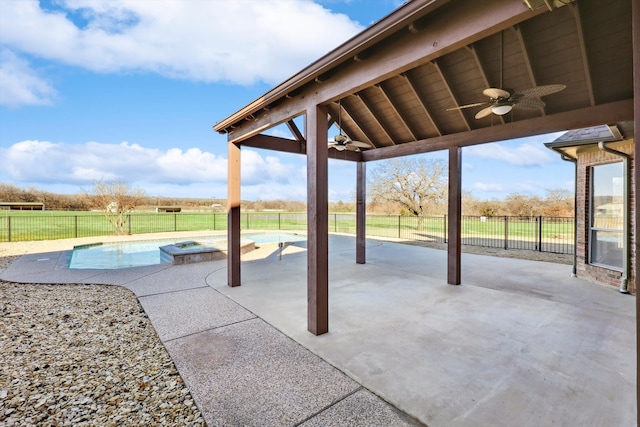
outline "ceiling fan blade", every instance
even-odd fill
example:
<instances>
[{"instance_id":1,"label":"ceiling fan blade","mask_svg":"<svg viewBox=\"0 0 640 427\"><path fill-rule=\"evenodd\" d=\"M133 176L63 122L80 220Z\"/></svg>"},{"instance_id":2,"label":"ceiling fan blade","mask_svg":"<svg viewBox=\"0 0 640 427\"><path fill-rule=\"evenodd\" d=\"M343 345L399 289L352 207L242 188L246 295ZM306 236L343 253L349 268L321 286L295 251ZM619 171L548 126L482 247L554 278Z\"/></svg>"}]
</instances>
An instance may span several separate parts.
<instances>
[{"instance_id":1,"label":"ceiling fan blade","mask_svg":"<svg viewBox=\"0 0 640 427\"><path fill-rule=\"evenodd\" d=\"M475 116L476 119L480 119L490 115L492 112L493 105L491 105L479 111Z\"/></svg>"},{"instance_id":2,"label":"ceiling fan blade","mask_svg":"<svg viewBox=\"0 0 640 427\"><path fill-rule=\"evenodd\" d=\"M544 108L546 104L538 98L533 98L525 97L520 99L514 103L514 108L522 109L527 110L535 110L539 109Z\"/></svg>"},{"instance_id":3,"label":"ceiling fan blade","mask_svg":"<svg viewBox=\"0 0 640 427\"><path fill-rule=\"evenodd\" d=\"M560 84L555 84L553 85L547 85L534 87L526 89L520 91L515 95L520 95L524 97L528 97L537 98L559 92L560 91L566 88L566 85Z\"/></svg>"},{"instance_id":4,"label":"ceiling fan blade","mask_svg":"<svg viewBox=\"0 0 640 427\"><path fill-rule=\"evenodd\" d=\"M477 102L479 103L468 104L456 107L446 109L446 111L450 111L457 110L474 107L486 105L491 104L488 102Z\"/></svg>"},{"instance_id":5,"label":"ceiling fan blade","mask_svg":"<svg viewBox=\"0 0 640 427\"><path fill-rule=\"evenodd\" d=\"M372 146L372 145L366 142L352 140L346 145L348 145L361 148L371 148Z\"/></svg>"},{"instance_id":6,"label":"ceiling fan blade","mask_svg":"<svg viewBox=\"0 0 640 427\"><path fill-rule=\"evenodd\" d=\"M334 142L330 142L328 145L328 148L333 148L337 150L338 151L343 151L347 148L346 145L342 144L339 144Z\"/></svg>"},{"instance_id":7,"label":"ceiling fan blade","mask_svg":"<svg viewBox=\"0 0 640 427\"><path fill-rule=\"evenodd\" d=\"M507 91L503 89L495 88L488 88L483 91L484 95L489 97L493 99L504 98L509 98L511 94Z\"/></svg>"}]
</instances>

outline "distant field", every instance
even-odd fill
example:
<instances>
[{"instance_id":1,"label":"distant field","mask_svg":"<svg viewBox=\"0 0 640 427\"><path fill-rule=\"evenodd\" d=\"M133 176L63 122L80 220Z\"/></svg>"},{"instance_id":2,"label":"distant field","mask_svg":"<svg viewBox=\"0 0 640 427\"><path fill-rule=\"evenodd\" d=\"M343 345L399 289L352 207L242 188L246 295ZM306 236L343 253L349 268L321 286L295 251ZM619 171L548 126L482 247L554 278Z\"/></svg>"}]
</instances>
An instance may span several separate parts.
<instances>
[{"instance_id":1,"label":"distant field","mask_svg":"<svg viewBox=\"0 0 640 427\"><path fill-rule=\"evenodd\" d=\"M528 249L565 253L573 250L573 218L521 217L496 217L492 218L465 216L462 221L462 232L463 244L482 246ZM0 241L46 240L107 235L113 234L113 230L101 212L35 211L0 211ZM209 213L188 212L172 213L138 212L128 215L127 232L131 234L162 232L187 231L227 230L227 214L223 212ZM366 220L366 235L445 243L448 224L445 216L426 217L421 220L415 217L379 215L369 215ZM304 230L307 226L306 213L249 212L241 214L241 228L247 230ZM329 231L350 234L356 234L355 214L343 213L330 213L328 220Z\"/></svg>"}]
</instances>

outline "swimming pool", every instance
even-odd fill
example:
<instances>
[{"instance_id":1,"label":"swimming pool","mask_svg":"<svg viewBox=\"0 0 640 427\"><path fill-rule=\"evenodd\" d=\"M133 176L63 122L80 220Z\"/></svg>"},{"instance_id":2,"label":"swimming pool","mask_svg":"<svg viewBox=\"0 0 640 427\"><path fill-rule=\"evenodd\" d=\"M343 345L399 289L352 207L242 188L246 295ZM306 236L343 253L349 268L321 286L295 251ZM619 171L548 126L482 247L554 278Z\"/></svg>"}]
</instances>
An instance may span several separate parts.
<instances>
[{"instance_id":1,"label":"swimming pool","mask_svg":"<svg viewBox=\"0 0 640 427\"><path fill-rule=\"evenodd\" d=\"M163 264L159 247L173 244L187 240L194 240L204 246L211 245L219 245L226 240L226 236L205 237L197 237L113 243L99 243L74 247L68 268L73 269L116 269ZM242 234L242 238L252 240L257 244L306 241L306 236L292 233L248 233Z\"/></svg>"}]
</instances>

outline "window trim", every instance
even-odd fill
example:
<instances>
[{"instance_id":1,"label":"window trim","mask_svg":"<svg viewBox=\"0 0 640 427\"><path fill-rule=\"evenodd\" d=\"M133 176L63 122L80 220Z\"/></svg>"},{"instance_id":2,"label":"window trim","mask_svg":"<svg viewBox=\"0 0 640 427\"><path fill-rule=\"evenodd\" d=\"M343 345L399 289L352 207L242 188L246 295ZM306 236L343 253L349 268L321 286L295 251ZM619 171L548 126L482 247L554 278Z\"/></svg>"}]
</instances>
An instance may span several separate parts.
<instances>
[{"instance_id":1,"label":"window trim","mask_svg":"<svg viewBox=\"0 0 640 427\"><path fill-rule=\"evenodd\" d=\"M612 228L594 227L594 216L595 212L594 193L595 176L594 169L601 166L605 166L619 163L622 168L622 173L623 185L627 186L626 178L625 165L625 161L612 161L610 162L596 164L588 166L589 174L589 183L588 204L589 208L588 225L587 264L598 267L620 272L624 272L624 259L627 249L628 242L625 236L625 225L627 213L623 207L622 228ZM593 262L593 246L596 242L594 236L598 231L609 232L617 232L621 234L623 246L622 249L622 266L620 267L608 264ZM623 189L623 198L626 196Z\"/></svg>"}]
</instances>

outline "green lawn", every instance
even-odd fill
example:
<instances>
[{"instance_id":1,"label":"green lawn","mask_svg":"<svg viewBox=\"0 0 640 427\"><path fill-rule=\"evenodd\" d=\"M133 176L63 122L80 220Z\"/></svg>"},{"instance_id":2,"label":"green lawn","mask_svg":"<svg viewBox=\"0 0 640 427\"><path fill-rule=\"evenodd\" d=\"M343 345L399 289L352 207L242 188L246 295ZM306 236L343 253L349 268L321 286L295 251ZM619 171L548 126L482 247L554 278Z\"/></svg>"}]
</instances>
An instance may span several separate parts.
<instances>
[{"instance_id":1,"label":"green lawn","mask_svg":"<svg viewBox=\"0 0 640 427\"><path fill-rule=\"evenodd\" d=\"M5 211L0 214L0 241L44 240L107 235L113 234L113 230L101 212L33 211ZM539 240L548 243L572 244L573 239L573 218L542 218L542 231L539 217L528 218L504 217L485 218L465 216L462 221L462 235L464 243L485 246L502 246L506 233L509 240L532 242ZM194 212L168 213L141 212L130 214L126 230L132 234L183 231L227 230L227 213L198 213ZM367 235L373 236L444 242L446 235L446 218L442 216L427 217L420 220L416 217L369 215L366 220ZM241 228L247 230L305 230L307 225L306 213L241 213ZM328 219L329 232L356 234L355 214L331 213Z\"/></svg>"}]
</instances>

